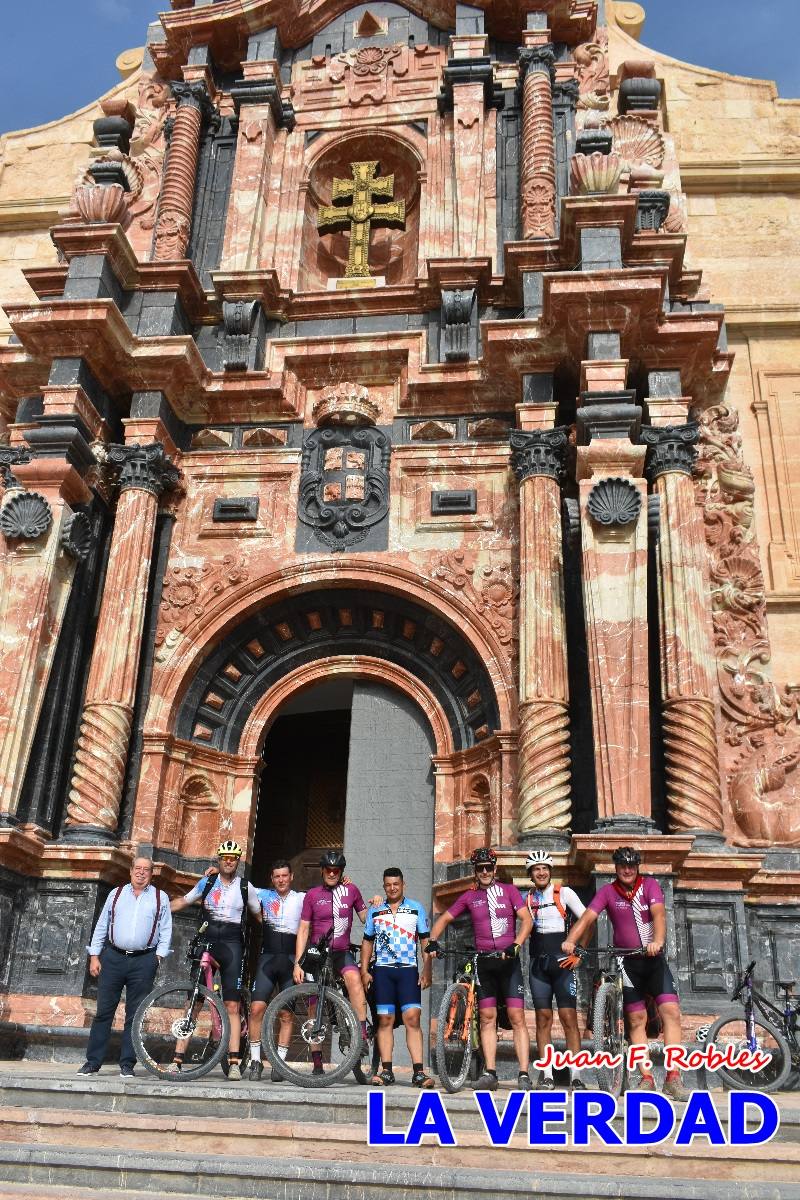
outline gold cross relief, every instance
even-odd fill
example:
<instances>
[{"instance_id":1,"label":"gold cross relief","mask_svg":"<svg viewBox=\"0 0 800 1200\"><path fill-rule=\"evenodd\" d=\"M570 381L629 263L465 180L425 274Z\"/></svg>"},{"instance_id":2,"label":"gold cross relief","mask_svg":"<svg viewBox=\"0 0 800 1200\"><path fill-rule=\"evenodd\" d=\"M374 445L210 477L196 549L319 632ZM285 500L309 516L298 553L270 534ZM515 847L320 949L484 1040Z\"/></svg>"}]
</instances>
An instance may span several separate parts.
<instances>
[{"instance_id":1,"label":"gold cross relief","mask_svg":"<svg viewBox=\"0 0 800 1200\"><path fill-rule=\"evenodd\" d=\"M405 228L405 202L401 200L388 203L373 203L377 197L394 197L394 175L377 177L380 165L378 161L351 162L352 180L334 178L332 182L332 204L319 207L318 228L321 233L349 227L350 235L348 262L344 279L337 281L337 287L358 286L371 286L365 281L373 279L368 266L369 243L371 227L374 222L401 228ZM337 203L343 200L351 200L346 208Z\"/></svg>"}]
</instances>

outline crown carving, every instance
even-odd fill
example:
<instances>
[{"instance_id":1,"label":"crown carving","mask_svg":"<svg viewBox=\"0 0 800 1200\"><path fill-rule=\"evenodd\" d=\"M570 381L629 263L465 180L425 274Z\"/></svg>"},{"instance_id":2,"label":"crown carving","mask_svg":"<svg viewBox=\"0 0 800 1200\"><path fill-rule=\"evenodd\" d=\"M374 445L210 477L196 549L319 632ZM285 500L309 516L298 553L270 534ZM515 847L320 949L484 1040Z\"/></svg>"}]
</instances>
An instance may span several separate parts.
<instances>
[{"instance_id":1,"label":"crown carving","mask_svg":"<svg viewBox=\"0 0 800 1200\"><path fill-rule=\"evenodd\" d=\"M380 412L379 404L370 399L367 387L351 382L343 382L326 387L312 409L312 416L317 426L330 425L349 425L353 426L366 425L374 426L377 422Z\"/></svg>"}]
</instances>

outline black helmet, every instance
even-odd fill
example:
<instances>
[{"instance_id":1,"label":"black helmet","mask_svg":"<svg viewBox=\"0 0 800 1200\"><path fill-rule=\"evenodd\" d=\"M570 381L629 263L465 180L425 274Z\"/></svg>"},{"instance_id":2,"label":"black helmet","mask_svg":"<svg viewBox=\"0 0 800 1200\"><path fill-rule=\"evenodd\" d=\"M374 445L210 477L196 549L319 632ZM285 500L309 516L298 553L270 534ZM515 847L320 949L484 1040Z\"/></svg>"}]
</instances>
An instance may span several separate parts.
<instances>
[{"instance_id":1,"label":"black helmet","mask_svg":"<svg viewBox=\"0 0 800 1200\"><path fill-rule=\"evenodd\" d=\"M328 868L343 870L347 864L344 855L341 850L328 850L322 854L319 860L319 867Z\"/></svg>"},{"instance_id":2,"label":"black helmet","mask_svg":"<svg viewBox=\"0 0 800 1200\"><path fill-rule=\"evenodd\" d=\"M480 866L489 866L495 869L497 862L497 855L489 848L484 847L474 849L470 857L470 862L476 870Z\"/></svg>"},{"instance_id":3,"label":"black helmet","mask_svg":"<svg viewBox=\"0 0 800 1200\"><path fill-rule=\"evenodd\" d=\"M641 862L641 856L639 852L630 846L623 846L616 849L612 856L614 864L618 866L634 866L638 868Z\"/></svg>"}]
</instances>

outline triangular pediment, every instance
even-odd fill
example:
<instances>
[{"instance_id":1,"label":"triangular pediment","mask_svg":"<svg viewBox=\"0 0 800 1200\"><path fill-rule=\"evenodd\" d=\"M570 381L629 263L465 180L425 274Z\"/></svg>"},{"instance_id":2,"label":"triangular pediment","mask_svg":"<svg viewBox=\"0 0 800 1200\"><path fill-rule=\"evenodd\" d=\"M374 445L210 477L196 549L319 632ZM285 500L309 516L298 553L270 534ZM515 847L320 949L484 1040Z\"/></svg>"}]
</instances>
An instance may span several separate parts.
<instances>
[{"instance_id":1,"label":"triangular pediment","mask_svg":"<svg viewBox=\"0 0 800 1200\"><path fill-rule=\"evenodd\" d=\"M382 21L368 9L357 22L356 31L356 36L360 38L367 38L381 35L386 33L386 22Z\"/></svg>"}]
</instances>

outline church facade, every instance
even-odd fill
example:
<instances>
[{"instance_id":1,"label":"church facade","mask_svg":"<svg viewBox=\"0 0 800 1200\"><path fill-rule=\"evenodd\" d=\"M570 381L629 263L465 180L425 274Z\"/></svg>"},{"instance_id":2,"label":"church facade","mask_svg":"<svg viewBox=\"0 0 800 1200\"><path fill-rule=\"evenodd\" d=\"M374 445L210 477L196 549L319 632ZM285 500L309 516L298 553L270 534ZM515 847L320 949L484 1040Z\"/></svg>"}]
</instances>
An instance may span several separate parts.
<instances>
[{"instance_id":1,"label":"church facade","mask_svg":"<svg viewBox=\"0 0 800 1200\"><path fill-rule=\"evenodd\" d=\"M0 345L0 567L0 1015L4 1040L17 1050L87 1025L93 1003L84 947L99 907L136 852L153 854L158 885L178 895L206 868L220 839L236 838L258 885L276 857L291 859L299 882L312 882L320 848L343 845L352 878L372 895L387 864L404 868L408 893L442 908L466 885L472 848L494 845L506 877L521 882L528 847L551 848L560 878L584 889L609 876L611 849L632 842L665 889L685 1011L699 1020L723 1004L735 972L753 957L768 988L800 971L800 740L797 687L798 531L797 300L747 240L740 213L771 171L772 253L800 221L796 177L781 159L798 115L755 84L676 64L640 47L609 0L542 0L478 5L350 0L174 2L151 29L141 67L76 121L52 161L68 199L60 206L14 196L12 177L49 139L6 138L0 186L0 227L32 254L3 297L8 339ZM715 119L733 147L748 103L763 166L706 153L702 139ZM703 275L704 254L719 267L721 298ZM772 675L767 612L780 649ZM185 923L169 970L179 972Z\"/></svg>"}]
</instances>

